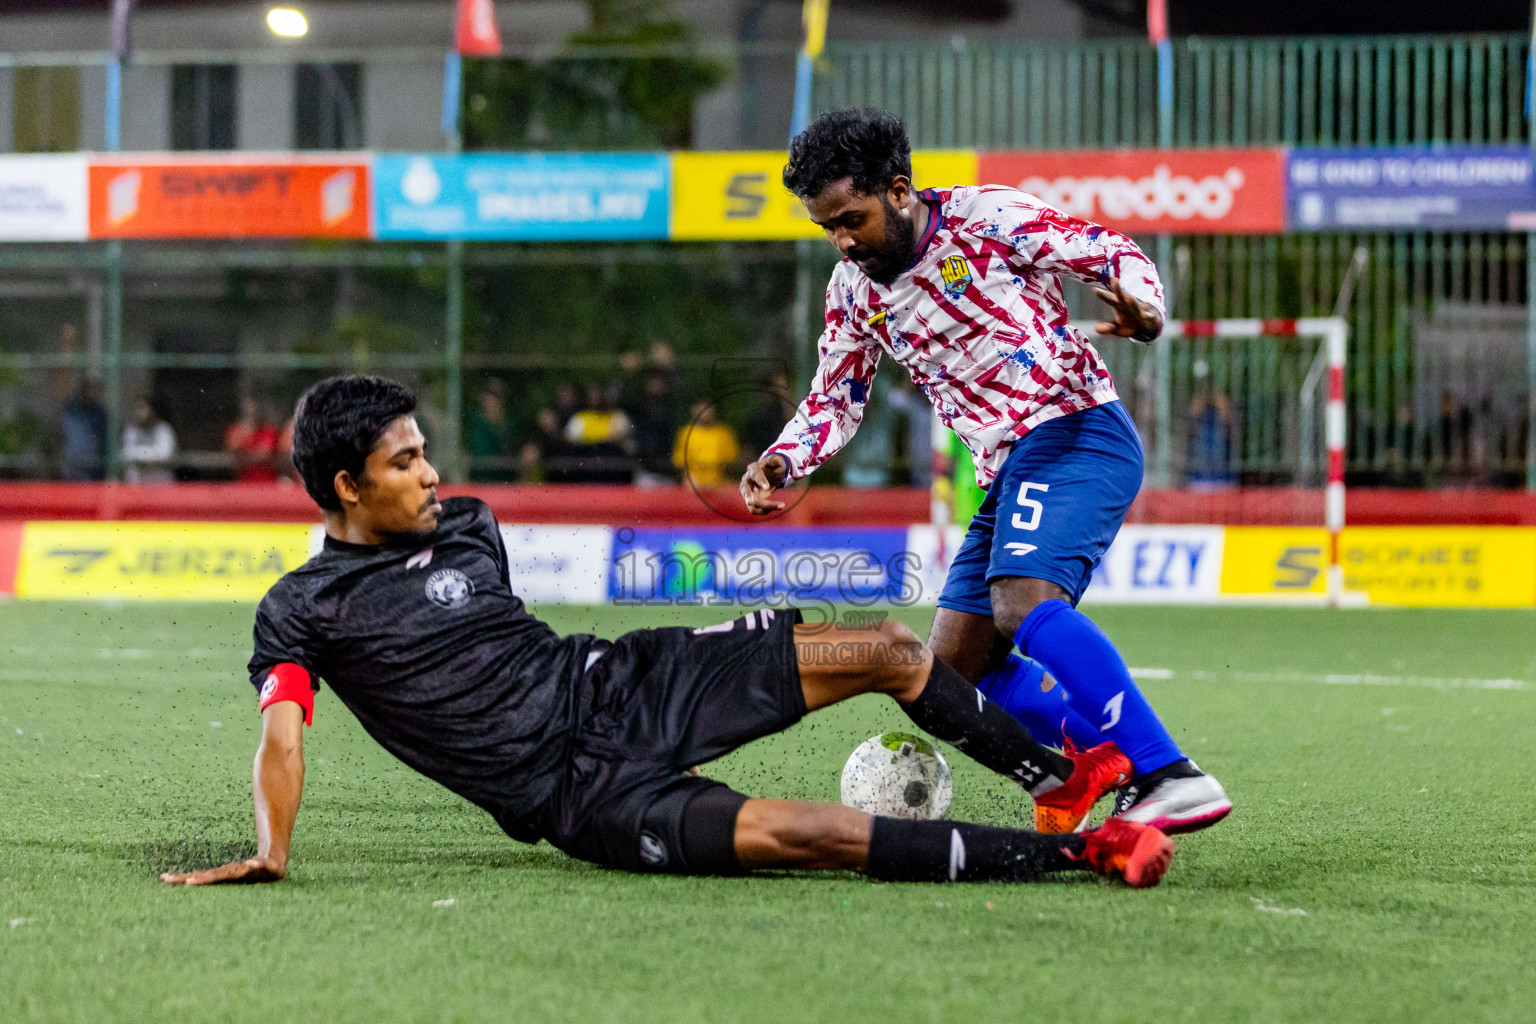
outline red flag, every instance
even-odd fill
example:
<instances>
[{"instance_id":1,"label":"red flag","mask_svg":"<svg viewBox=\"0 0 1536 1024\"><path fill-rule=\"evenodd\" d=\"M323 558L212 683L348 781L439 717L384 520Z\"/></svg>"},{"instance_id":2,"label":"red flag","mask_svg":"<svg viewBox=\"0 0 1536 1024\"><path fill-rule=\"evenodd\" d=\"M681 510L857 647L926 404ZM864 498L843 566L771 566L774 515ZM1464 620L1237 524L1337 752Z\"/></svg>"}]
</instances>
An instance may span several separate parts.
<instances>
[{"instance_id":1,"label":"red flag","mask_svg":"<svg viewBox=\"0 0 1536 1024\"><path fill-rule=\"evenodd\" d=\"M1147 26L1149 41L1154 46L1168 40L1169 34L1167 8L1167 0L1148 0L1147 7Z\"/></svg>"},{"instance_id":2,"label":"red flag","mask_svg":"<svg viewBox=\"0 0 1536 1024\"><path fill-rule=\"evenodd\" d=\"M462 55L476 57L492 57L502 55L502 46L492 0L457 0L455 50Z\"/></svg>"}]
</instances>

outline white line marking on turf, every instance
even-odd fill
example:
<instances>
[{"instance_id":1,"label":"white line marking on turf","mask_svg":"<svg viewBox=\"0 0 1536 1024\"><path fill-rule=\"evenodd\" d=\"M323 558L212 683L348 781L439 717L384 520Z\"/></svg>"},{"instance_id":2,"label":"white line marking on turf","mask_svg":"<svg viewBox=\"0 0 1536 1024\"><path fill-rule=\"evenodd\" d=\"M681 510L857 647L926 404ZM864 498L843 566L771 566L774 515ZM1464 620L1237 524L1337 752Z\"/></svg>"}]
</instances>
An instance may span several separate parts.
<instances>
[{"instance_id":1,"label":"white line marking on turf","mask_svg":"<svg viewBox=\"0 0 1536 1024\"><path fill-rule=\"evenodd\" d=\"M1536 682L1513 678L1474 678L1388 675L1364 673L1357 674L1313 673L1290 671L1269 672L1184 670L1131 668L1130 673L1135 679L1161 681L1177 679L1207 682L1259 682L1312 683L1330 685L1402 686L1445 689L1524 690L1536 686Z\"/></svg>"},{"instance_id":2,"label":"white line marking on turf","mask_svg":"<svg viewBox=\"0 0 1536 1024\"><path fill-rule=\"evenodd\" d=\"M1254 897L1249 897L1255 905L1253 909L1263 912L1268 912L1286 915L1297 916L1306 916L1307 912L1303 909L1299 908L1292 908L1288 909L1279 907L1273 907L1265 905L1262 900Z\"/></svg>"},{"instance_id":3,"label":"white line marking on turf","mask_svg":"<svg viewBox=\"0 0 1536 1024\"><path fill-rule=\"evenodd\" d=\"M449 897L448 899L436 900L432 903L433 907L449 907L455 905L455 899Z\"/></svg>"}]
</instances>

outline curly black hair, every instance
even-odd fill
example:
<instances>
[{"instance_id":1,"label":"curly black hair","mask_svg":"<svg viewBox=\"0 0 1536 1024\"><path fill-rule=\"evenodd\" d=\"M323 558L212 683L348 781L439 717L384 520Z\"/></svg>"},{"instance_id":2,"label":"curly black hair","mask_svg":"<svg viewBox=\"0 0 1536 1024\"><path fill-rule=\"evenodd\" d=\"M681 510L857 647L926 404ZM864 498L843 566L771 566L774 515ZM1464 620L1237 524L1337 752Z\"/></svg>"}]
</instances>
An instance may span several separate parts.
<instances>
[{"instance_id":1,"label":"curly black hair","mask_svg":"<svg viewBox=\"0 0 1536 1024\"><path fill-rule=\"evenodd\" d=\"M406 387L386 378L374 376L336 376L321 381L307 389L297 402L294 418L292 459L309 494L323 510L339 511L343 508L333 485L337 473L345 469L354 479L362 477L366 458L393 423L402 416L411 414L416 409L416 398Z\"/></svg>"},{"instance_id":2,"label":"curly black hair","mask_svg":"<svg viewBox=\"0 0 1536 1024\"><path fill-rule=\"evenodd\" d=\"M788 162L783 171L783 185L803 200L813 199L830 185L844 178L851 178L853 191L869 197L883 193L898 174L911 179L911 148L903 121L888 112L873 107L828 112L821 115L791 141Z\"/></svg>"}]
</instances>

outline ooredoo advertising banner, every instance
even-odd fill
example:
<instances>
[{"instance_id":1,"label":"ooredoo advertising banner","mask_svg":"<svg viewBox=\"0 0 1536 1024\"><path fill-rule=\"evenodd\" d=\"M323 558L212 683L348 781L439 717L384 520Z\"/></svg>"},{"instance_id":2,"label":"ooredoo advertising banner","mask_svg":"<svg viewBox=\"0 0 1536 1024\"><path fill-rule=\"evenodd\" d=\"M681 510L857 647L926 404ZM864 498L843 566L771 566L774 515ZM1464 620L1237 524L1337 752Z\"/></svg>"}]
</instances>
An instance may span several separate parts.
<instances>
[{"instance_id":1,"label":"ooredoo advertising banner","mask_svg":"<svg viewBox=\"0 0 1536 1024\"><path fill-rule=\"evenodd\" d=\"M1278 149L1134 150L1064 152L983 152L978 165L980 182L1018 188L1071 215L1128 232L1244 234L1280 232L1284 226L1284 151Z\"/></svg>"},{"instance_id":2,"label":"ooredoo advertising banner","mask_svg":"<svg viewBox=\"0 0 1536 1024\"><path fill-rule=\"evenodd\" d=\"M174 238L307 237L362 238L369 236L369 167L367 157L352 160L248 157L196 158L154 154L132 158L93 158L89 169L90 231L92 238Z\"/></svg>"},{"instance_id":3,"label":"ooredoo advertising banner","mask_svg":"<svg viewBox=\"0 0 1536 1024\"><path fill-rule=\"evenodd\" d=\"M1536 192L1530 151L1525 145L1373 149L1296 149L1289 152L1287 205L1292 230L1376 230L1399 229L1492 230L1536 228Z\"/></svg>"},{"instance_id":4,"label":"ooredoo advertising banner","mask_svg":"<svg viewBox=\"0 0 1536 1024\"><path fill-rule=\"evenodd\" d=\"M666 238L667 231L669 160L664 153L510 153L442 156L424 154L379 156L374 165L376 238L388 239L621 240Z\"/></svg>"},{"instance_id":5,"label":"ooredoo advertising banner","mask_svg":"<svg viewBox=\"0 0 1536 1024\"><path fill-rule=\"evenodd\" d=\"M22 155L0 156L0 241L81 241L87 237L87 160L82 154L67 155Z\"/></svg>"}]
</instances>

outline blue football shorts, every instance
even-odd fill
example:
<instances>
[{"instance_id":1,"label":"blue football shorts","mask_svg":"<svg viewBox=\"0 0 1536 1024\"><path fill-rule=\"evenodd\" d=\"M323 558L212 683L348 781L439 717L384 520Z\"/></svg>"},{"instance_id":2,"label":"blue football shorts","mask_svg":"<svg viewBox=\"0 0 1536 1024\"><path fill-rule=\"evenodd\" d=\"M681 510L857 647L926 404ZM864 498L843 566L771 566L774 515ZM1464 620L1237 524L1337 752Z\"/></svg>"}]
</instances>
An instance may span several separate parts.
<instances>
[{"instance_id":1,"label":"blue football shorts","mask_svg":"<svg viewBox=\"0 0 1536 1024\"><path fill-rule=\"evenodd\" d=\"M1121 402L1116 401L1047 421L1017 441L991 485L951 566L938 603L941 607L991 616L990 583L1002 577L1026 577L1053 581L1066 590L1075 606L1116 534L1143 481L1144 456L1139 434Z\"/></svg>"}]
</instances>

